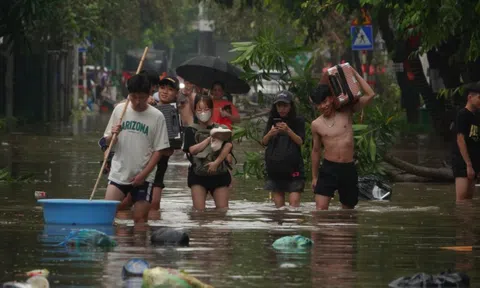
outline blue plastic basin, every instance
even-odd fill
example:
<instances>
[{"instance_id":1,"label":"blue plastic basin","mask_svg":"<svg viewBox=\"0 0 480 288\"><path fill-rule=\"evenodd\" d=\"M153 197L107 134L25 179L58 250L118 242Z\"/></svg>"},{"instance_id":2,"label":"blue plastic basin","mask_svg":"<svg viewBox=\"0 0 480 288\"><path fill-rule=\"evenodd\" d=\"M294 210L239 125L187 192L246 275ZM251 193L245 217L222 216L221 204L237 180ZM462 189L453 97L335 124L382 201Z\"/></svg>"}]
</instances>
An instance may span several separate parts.
<instances>
[{"instance_id":1,"label":"blue plastic basin","mask_svg":"<svg viewBox=\"0 0 480 288\"><path fill-rule=\"evenodd\" d=\"M112 225L116 214L116 209L120 201L102 200L74 199L41 199L37 201L42 204L43 209L44 223L49 224L85 225Z\"/></svg>"}]
</instances>

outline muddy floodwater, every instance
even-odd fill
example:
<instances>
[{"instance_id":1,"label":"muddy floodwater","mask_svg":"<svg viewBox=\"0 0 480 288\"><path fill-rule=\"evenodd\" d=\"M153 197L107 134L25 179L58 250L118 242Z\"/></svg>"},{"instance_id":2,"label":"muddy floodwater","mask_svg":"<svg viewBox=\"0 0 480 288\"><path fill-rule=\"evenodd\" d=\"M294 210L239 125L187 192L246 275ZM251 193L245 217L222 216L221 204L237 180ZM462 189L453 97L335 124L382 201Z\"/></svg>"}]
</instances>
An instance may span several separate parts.
<instances>
[{"instance_id":1,"label":"muddy floodwater","mask_svg":"<svg viewBox=\"0 0 480 288\"><path fill-rule=\"evenodd\" d=\"M25 280L24 271L45 268L50 271L49 279L52 287L122 287L121 271L124 263L134 257L144 258L153 266L169 267L183 270L216 287L386 287L394 279L420 272L438 273L448 269L466 272L471 278L473 288L479 286L478 253L474 247L473 251L459 252L441 249L446 246L476 246L480 213L478 197L469 205L455 206L453 184L394 184L391 202L361 202L354 211L340 211L338 199L334 199L330 211L314 212L313 194L308 188L303 195L301 209L276 209L268 199L268 193L262 190L263 183L253 179L235 179L231 196L230 209L225 216L210 210L204 213L192 214L190 192L186 183L188 162L180 152L171 157L161 204L161 212L150 221L151 226L164 226L184 228L190 236L190 246L186 248L166 248L151 246L149 239L151 231L134 229L129 213L125 212L118 215L115 226L101 228L116 239L119 245L110 252L71 251L57 245L71 228L44 225L42 210L34 198L34 191L43 190L52 198L73 198L88 199L99 171L102 154L97 144L108 120L108 115L86 117L73 123L34 127L0 137L0 168L8 167L15 178L32 172L35 181L31 183L0 183L0 272L0 283L15 280ZM306 254L284 254L276 252L270 245L280 236L299 234L312 238L315 246ZM105 195L106 179L104 175L95 197L100 199ZM417 157L417 153L406 145L405 158ZM211 198L206 206L214 207ZM237 149L237 158L244 154Z\"/></svg>"}]
</instances>

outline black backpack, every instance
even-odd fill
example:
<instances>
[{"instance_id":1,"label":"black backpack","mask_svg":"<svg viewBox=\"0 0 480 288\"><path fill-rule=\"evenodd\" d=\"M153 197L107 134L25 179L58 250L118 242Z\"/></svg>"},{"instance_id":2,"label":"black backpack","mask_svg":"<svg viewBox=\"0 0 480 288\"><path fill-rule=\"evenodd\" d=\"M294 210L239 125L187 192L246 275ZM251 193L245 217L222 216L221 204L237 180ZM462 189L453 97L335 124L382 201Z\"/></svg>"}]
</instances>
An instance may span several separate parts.
<instances>
[{"instance_id":1,"label":"black backpack","mask_svg":"<svg viewBox=\"0 0 480 288\"><path fill-rule=\"evenodd\" d=\"M274 180L287 180L291 179L294 172L298 172L300 165L303 160L300 148L288 135L279 133L270 140L270 142L266 148L265 155L265 166L268 177Z\"/></svg>"},{"instance_id":2,"label":"black backpack","mask_svg":"<svg viewBox=\"0 0 480 288\"><path fill-rule=\"evenodd\" d=\"M161 111L164 116L168 134L170 144L170 148L177 149L181 149L183 140L183 132L181 128L181 120L178 111L177 106L174 102L169 104L159 104L155 107Z\"/></svg>"}]
</instances>

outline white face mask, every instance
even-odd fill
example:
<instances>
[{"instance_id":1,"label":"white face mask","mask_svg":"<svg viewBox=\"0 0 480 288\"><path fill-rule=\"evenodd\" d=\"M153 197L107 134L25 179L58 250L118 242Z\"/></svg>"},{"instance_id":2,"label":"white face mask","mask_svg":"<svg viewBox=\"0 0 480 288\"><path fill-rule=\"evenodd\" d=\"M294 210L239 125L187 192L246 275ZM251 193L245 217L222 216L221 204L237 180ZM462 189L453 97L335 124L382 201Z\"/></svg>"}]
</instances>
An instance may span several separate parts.
<instances>
[{"instance_id":1,"label":"white face mask","mask_svg":"<svg viewBox=\"0 0 480 288\"><path fill-rule=\"evenodd\" d=\"M211 147L213 151L219 151L222 147L223 141L219 139L213 138L211 138Z\"/></svg>"},{"instance_id":2,"label":"white face mask","mask_svg":"<svg viewBox=\"0 0 480 288\"><path fill-rule=\"evenodd\" d=\"M207 112L202 112L200 113L196 112L196 117L202 122L207 122L211 117L211 112L209 111Z\"/></svg>"}]
</instances>

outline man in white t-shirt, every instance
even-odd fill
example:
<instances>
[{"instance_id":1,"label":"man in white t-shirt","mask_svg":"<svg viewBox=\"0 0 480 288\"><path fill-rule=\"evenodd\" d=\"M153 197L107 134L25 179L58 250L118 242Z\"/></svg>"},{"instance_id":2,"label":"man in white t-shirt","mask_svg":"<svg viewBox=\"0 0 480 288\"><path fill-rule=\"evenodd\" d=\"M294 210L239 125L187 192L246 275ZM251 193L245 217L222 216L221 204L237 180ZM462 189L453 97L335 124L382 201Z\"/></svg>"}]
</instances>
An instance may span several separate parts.
<instances>
[{"instance_id":1,"label":"man in white t-shirt","mask_svg":"<svg viewBox=\"0 0 480 288\"><path fill-rule=\"evenodd\" d=\"M130 192L134 205L133 218L135 223L141 223L147 221L152 199L152 192L157 163L163 154L167 153L169 146L169 140L164 116L159 110L148 104L150 88L148 76L139 74L130 78L127 83L130 101L121 124L117 124L126 103L121 103L116 106L112 114L104 134L107 144L110 144L113 134L118 133L116 140L112 149L115 153L112 162L108 179L109 180L105 197L106 200L117 200L122 201Z\"/></svg>"}]
</instances>

